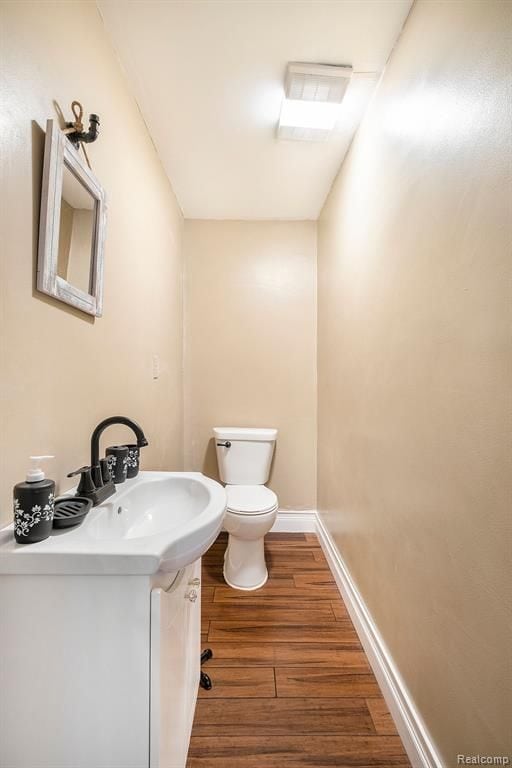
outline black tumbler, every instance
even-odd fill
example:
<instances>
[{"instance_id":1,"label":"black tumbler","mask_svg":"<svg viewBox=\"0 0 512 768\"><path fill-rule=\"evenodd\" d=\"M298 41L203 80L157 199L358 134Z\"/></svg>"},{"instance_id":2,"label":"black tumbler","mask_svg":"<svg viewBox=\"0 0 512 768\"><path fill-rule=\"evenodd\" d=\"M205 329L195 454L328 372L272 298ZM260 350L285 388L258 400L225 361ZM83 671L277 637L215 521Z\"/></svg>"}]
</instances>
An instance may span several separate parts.
<instances>
[{"instance_id":1,"label":"black tumbler","mask_svg":"<svg viewBox=\"0 0 512 768\"><path fill-rule=\"evenodd\" d=\"M136 444L127 444L128 451L127 474L127 478L133 478L137 476L139 472L140 452L139 446Z\"/></svg>"},{"instance_id":2,"label":"black tumbler","mask_svg":"<svg viewBox=\"0 0 512 768\"><path fill-rule=\"evenodd\" d=\"M127 446L111 446L106 449L106 456L112 480L116 485L125 481L127 477L128 463L128 452L129 450Z\"/></svg>"}]
</instances>

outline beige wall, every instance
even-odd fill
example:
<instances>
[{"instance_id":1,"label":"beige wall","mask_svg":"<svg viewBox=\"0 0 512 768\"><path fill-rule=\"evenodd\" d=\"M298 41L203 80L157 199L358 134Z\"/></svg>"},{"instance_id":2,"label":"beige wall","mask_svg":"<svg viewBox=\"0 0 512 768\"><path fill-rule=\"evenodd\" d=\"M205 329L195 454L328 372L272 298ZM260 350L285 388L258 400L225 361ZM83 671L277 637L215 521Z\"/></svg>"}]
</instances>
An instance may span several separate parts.
<instances>
[{"instance_id":1,"label":"beige wall","mask_svg":"<svg viewBox=\"0 0 512 768\"><path fill-rule=\"evenodd\" d=\"M319 230L319 507L449 768L456 765L456 753L510 753L506 607L511 602L504 575L510 566L510 473L505 466L511 379L509 354L510 190L510 143L505 78L511 64L504 34L511 24L509 2L417 2L375 99L324 209ZM129 93L93 3L2 3L2 136L0 272L1 521L11 519L10 487L23 477L29 453L56 453L52 474L66 489L65 472L87 462L90 432L99 419L120 411L142 422L151 444L144 452L145 467L179 469L182 465L181 215L136 106ZM280 432L271 484L286 509L315 507L316 395L315 222L186 222L185 402L187 467L216 474L210 431L214 424L277 426ZM101 117L101 137L88 152L109 199L104 318L95 321L33 291L45 120L76 98ZM161 356L161 378L152 380L151 355ZM112 431L106 441L123 440L126 433Z\"/></svg>"},{"instance_id":2,"label":"beige wall","mask_svg":"<svg viewBox=\"0 0 512 768\"><path fill-rule=\"evenodd\" d=\"M2 22L2 121L0 308L1 465L0 516L2 523L11 518L11 487L24 477L29 453L53 453L57 456L49 474L60 482L61 490L70 486L65 473L88 462L90 432L101 418L121 412L141 422L151 444L142 454L145 468L182 468L182 422L181 215L135 102L129 92L94 2L22 2L1 4ZM57 117L55 101L69 119L71 100L80 99L86 112L97 112L102 122L99 140L88 148L91 162L108 195L108 231L106 247L104 318L94 320L34 291L35 260L45 121ZM153 381L151 363L154 353L161 355L161 377ZM131 433L113 430L106 435L107 445Z\"/></svg>"},{"instance_id":3,"label":"beige wall","mask_svg":"<svg viewBox=\"0 0 512 768\"><path fill-rule=\"evenodd\" d=\"M281 507L291 509L315 508L316 499L316 222L288 222L185 221L185 449L187 466L216 477L217 468L211 432L212 426L277 426L279 434L270 485L278 494Z\"/></svg>"},{"instance_id":4,"label":"beige wall","mask_svg":"<svg viewBox=\"0 0 512 768\"><path fill-rule=\"evenodd\" d=\"M503 754L512 752L510 724L510 507L512 474L509 459L511 365L510 338L511 215L510 54L511 3L503 2L429 2L416 3L374 100L323 210L319 227L319 504L324 518L449 768L457 764L456 754Z\"/></svg>"}]
</instances>

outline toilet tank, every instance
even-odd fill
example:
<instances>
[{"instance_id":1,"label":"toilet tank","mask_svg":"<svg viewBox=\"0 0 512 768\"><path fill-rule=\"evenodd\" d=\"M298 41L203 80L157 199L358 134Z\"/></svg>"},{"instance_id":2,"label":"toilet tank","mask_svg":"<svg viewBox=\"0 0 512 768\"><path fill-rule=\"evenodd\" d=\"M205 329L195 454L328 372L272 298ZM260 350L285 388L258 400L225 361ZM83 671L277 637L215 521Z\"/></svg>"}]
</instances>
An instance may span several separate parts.
<instances>
[{"instance_id":1,"label":"toilet tank","mask_svg":"<svg viewBox=\"0 0 512 768\"><path fill-rule=\"evenodd\" d=\"M236 485L263 485L268 481L277 433L277 429L265 428L250 428L214 427L213 431L220 477L225 484Z\"/></svg>"}]
</instances>

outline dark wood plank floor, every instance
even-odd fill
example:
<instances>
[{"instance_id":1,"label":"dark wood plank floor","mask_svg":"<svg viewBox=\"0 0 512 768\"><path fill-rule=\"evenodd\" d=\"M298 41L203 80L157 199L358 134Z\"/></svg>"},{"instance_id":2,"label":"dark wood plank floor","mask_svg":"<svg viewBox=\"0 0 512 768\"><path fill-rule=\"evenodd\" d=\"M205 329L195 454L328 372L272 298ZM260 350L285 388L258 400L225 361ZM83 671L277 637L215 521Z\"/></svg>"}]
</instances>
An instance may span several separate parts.
<instances>
[{"instance_id":1,"label":"dark wood plank floor","mask_svg":"<svg viewBox=\"0 0 512 768\"><path fill-rule=\"evenodd\" d=\"M227 539L223 533L203 558L202 619L202 646L212 648L215 657L203 666L214 682L212 691L200 690L187 766L193 768L404 768L410 765L380 691L317 540L315 534L269 534L266 538L266 554L270 581L256 593L233 590L225 584L222 574L223 557Z\"/></svg>"}]
</instances>

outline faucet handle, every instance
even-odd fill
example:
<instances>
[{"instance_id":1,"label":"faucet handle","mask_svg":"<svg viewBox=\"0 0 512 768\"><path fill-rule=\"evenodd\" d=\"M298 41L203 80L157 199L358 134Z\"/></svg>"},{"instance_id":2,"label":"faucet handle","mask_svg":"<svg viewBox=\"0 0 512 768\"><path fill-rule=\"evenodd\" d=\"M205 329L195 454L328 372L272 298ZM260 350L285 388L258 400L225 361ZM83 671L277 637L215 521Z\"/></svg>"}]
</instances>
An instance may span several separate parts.
<instances>
[{"instance_id":1,"label":"faucet handle","mask_svg":"<svg viewBox=\"0 0 512 768\"><path fill-rule=\"evenodd\" d=\"M110 470L107 458L102 458L99 463L100 463L102 479L104 485L112 481Z\"/></svg>"},{"instance_id":2,"label":"faucet handle","mask_svg":"<svg viewBox=\"0 0 512 768\"><path fill-rule=\"evenodd\" d=\"M86 495L95 492L95 486L91 474L91 466L84 466L67 474L67 477L71 478L80 474L80 479L77 491L77 495Z\"/></svg>"},{"instance_id":3,"label":"faucet handle","mask_svg":"<svg viewBox=\"0 0 512 768\"><path fill-rule=\"evenodd\" d=\"M97 465L91 467L91 475L94 485L96 489L102 488L104 484L103 481L101 467L98 463Z\"/></svg>"}]
</instances>

